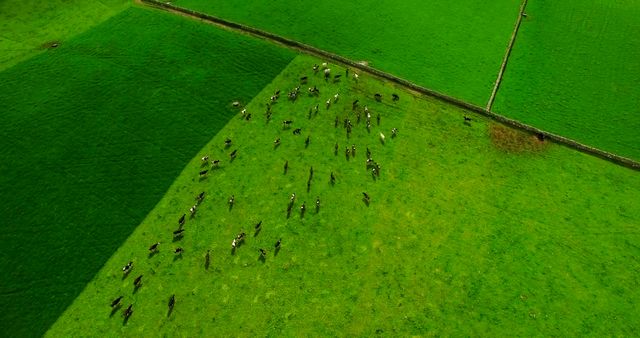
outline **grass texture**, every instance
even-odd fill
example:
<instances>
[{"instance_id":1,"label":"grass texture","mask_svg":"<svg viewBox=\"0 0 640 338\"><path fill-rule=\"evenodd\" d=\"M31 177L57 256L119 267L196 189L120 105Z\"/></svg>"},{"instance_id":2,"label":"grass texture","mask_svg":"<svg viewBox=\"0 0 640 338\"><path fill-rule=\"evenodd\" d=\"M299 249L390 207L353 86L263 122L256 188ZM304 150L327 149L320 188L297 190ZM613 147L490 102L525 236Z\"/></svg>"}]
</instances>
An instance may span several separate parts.
<instances>
[{"instance_id":1,"label":"grass texture","mask_svg":"<svg viewBox=\"0 0 640 338\"><path fill-rule=\"evenodd\" d=\"M230 105L232 100L249 101L294 58L292 53L264 42L237 35L165 13L135 7L124 11L99 26L0 74L0 157L0 210L5 219L2 223L0 267L0 301L6 305L0 316L2 335L17 337L41 335L75 298L105 262L152 209L191 158L223 127L234 113Z\"/></svg>"},{"instance_id":2,"label":"grass texture","mask_svg":"<svg viewBox=\"0 0 640 338\"><path fill-rule=\"evenodd\" d=\"M638 292L640 204L636 198L640 180L636 172L564 147L545 143L433 99L421 98L363 74L358 82L344 77L345 69L329 64L333 74L344 75L336 84L312 73L311 66L322 61L300 55L245 108L253 116L248 122L240 113L193 158L162 199L54 325L46 336L314 336L433 335L456 336L516 336L633 335L639 328ZM296 102L287 101L286 93L297 85L301 76L310 76ZM367 147L381 167L379 179L374 177L365 165ZM265 118L266 104L277 89L283 93L273 108L270 123ZM175 241L172 235L183 212L187 214L184 237ZM364 114L358 124L356 114L366 106L372 114L371 132L366 131ZM247 235L243 244L232 254L231 240L243 230ZM188 215L197 194L207 193L192 219ZM217 170L200 161L205 154L222 162ZM285 211L292 193L297 194L290 218ZM342 119L349 118L354 127L348 139ZM111 311L110 302L123 295L122 307ZM120 313L131 304L134 312L127 322ZM338 92L341 98L327 109L324 102ZM134 270L123 278L122 267L132 260ZM321 96L308 95L307 87L317 85ZM345 147L357 146L354 157L345 157ZM132 281L142 274L142 285L136 292ZM148 247L159 241L158 254L149 254ZM314 171L309 192L305 186L312 166ZM169 296L175 295L175 309L168 311ZM262 220L262 232L254 235L254 225ZM371 196L369 206L362 201L363 190ZM276 254L273 245L282 238L281 250ZM267 250L266 260L260 260L259 248ZM282 120L293 120L291 128L283 128ZM206 252L210 250L210 267L205 267ZM469 125L463 123L465 113L473 118ZM206 177L199 177L199 170L211 169ZM391 93L399 93L400 101L392 102ZM392 139L390 129L399 128L398 136ZM314 204L318 196L322 204L317 213ZM361 103L354 113L352 103L356 98ZM236 198L232 209L227 202L232 194ZM299 210L304 201L308 209L303 216ZM227 136L234 143L228 148L223 144ZM330 184L330 172L336 173L335 185ZM382 94L381 103L374 100L374 93ZM307 114L318 103L320 112ZM176 247L185 249L181 255L173 254ZM237 157L232 161L228 155L236 149ZM290 167L285 175L283 166L287 160ZM300 136L291 132L301 127Z\"/></svg>"},{"instance_id":3,"label":"grass texture","mask_svg":"<svg viewBox=\"0 0 640 338\"><path fill-rule=\"evenodd\" d=\"M255 1L229 0L225 1L180 0L172 2L178 5L255 27L312 45L352 59L368 61L370 65L421 85L479 105L484 106L488 100L517 17L520 0L494 1L471 0L448 2L431 0L381 1L354 1L322 0L303 5L287 0Z\"/></svg>"},{"instance_id":4,"label":"grass texture","mask_svg":"<svg viewBox=\"0 0 640 338\"><path fill-rule=\"evenodd\" d=\"M0 71L17 64L39 53L43 52L54 42L64 44L70 38L85 31L127 8L131 2L127 0L107 0L93 1L71 0L49 0L45 1L23 0L2 0L0 4Z\"/></svg>"},{"instance_id":5,"label":"grass texture","mask_svg":"<svg viewBox=\"0 0 640 338\"><path fill-rule=\"evenodd\" d=\"M607 1L594 0L586 1L530 1L527 6L527 15L524 19L500 89L494 105L494 110L524 122L636 160L640 160L640 75L640 2L627 0Z\"/></svg>"}]
</instances>

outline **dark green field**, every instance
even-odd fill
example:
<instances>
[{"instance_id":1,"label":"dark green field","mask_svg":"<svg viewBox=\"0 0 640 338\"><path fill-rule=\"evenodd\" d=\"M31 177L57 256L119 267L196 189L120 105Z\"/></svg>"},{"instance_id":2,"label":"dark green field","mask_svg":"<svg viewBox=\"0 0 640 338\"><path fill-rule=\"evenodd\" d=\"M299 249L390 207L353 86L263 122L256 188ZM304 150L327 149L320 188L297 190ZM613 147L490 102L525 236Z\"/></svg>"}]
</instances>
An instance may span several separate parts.
<instances>
[{"instance_id":1,"label":"dark green field","mask_svg":"<svg viewBox=\"0 0 640 338\"><path fill-rule=\"evenodd\" d=\"M420 98L363 74L359 81L325 82L310 69L317 59L301 55L246 107L253 118L248 122L239 114L191 160L160 202L51 329L47 336L217 336L415 336L631 336L640 328L638 272L640 205L635 197L640 188L638 173L563 147L538 141L535 137L496 124L433 99ZM302 86L302 95L295 103L281 97L268 124L265 118L265 104L276 90L290 91L304 74L310 76L310 84ZM172 231L178 229L178 218L195 203L194 197L202 191L207 193L194 218L187 218L184 238L173 241ZM221 166L202 179L198 176L204 154L221 160ZM377 179L365 165L367 147L383 170ZM248 233L245 242L232 254L231 241L241 231ZM132 303L134 314L124 325L121 311ZM111 314L110 301L124 295L122 307ZM349 117L355 128L347 139L342 120ZM130 276L123 278L121 268L131 260L135 264ZM291 193L297 195L290 218L285 214ZM365 104L372 114L371 132L365 128ZM316 84L321 91L320 97L309 96L305 89ZM340 100L326 109L325 101L339 92ZM148 246L159 241L159 254L149 255ZM172 293L176 298L175 309L169 314L167 304ZM345 157L345 147L357 146L356 156ZM141 289L134 291L133 279L143 274ZM305 189L311 166L314 170L310 192ZM205 269L205 251L210 250L211 266ZM273 243L282 238L282 247L276 256ZM262 231L254 236L254 224L262 220ZM344 69L330 64L333 74L344 74ZM258 248L267 249L266 260L260 261ZM292 128L282 129L282 120L293 120ZM362 201L363 190L371 196L369 206ZM232 209L226 203L231 194L236 197ZM463 123L465 113L474 119L468 126ZM232 163L228 155L236 148L238 156ZM398 103L390 100L392 92L401 95ZM318 114L307 112L317 104L321 105ZM373 93L382 93L382 102L375 102ZM227 136L234 141L230 148L223 145ZM315 198L319 197L322 205L316 214ZM172 253L177 246L184 249L182 256ZM353 111L352 100L360 99L360 106ZM390 129L399 128L398 136L392 139ZM304 201L308 210L303 216L299 210ZM386 133L386 142L380 142L379 132ZM336 175L335 185L330 184L330 172ZM285 161L290 162L287 174L282 170ZM273 147L276 137L281 139L280 147ZM339 152L334 154L334 143L339 142ZM300 136L291 133L301 127ZM359 124L355 112L362 113Z\"/></svg>"},{"instance_id":2,"label":"dark green field","mask_svg":"<svg viewBox=\"0 0 640 338\"><path fill-rule=\"evenodd\" d=\"M493 1L467 0L453 2L414 0L355 1L321 0L305 5L297 5L290 0L258 1L229 0L225 1L177 0L176 5L212 14L230 20L256 27L324 49L357 61L366 60L372 66L427 87L479 105L484 106L488 100L517 17L520 0Z\"/></svg>"},{"instance_id":3,"label":"dark green field","mask_svg":"<svg viewBox=\"0 0 640 338\"><path fill-rule=\"evenodd\" d=\"M523 22L500 90L494 105L495 111L542 128L621 155L640 160L640 21L640 2L627 0L615 1L576 0L572 1L543 1L537 0L528 2L527 10L528 16Z\"/></svg>"},{"instance_id":4,"label":"dark green field","mask_svg":"<svg viewBox=\"0 0 640 338\"><path fill-rule=\"evenodd\" d=\"M3 215L0 263L0 302L5 305L0 317L2 337L40 336L83 289L87 283L161 198L184 166L227 122L234 113L229 105L232 100L249 101L294 57L292 53L264 42L237 35L168 14L145 9L131 8L86 33L14 67L0 73L0 158L0 211Z\"/></svg>"}]
</instances>

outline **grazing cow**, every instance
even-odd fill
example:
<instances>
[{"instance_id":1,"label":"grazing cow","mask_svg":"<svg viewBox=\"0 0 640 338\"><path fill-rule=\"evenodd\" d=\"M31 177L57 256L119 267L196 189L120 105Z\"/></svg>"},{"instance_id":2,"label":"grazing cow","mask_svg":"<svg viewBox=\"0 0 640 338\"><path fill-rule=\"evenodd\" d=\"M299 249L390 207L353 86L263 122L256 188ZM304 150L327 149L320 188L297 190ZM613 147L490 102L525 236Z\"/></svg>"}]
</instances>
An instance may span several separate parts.
<instances>
[{"instance_id":1,"label":"grazing cow","mask_svg":"<svg viewBox=\"0 0 640 338\"><path fill-rule=\"evenodd\" d=\"M232 143L232 140L228 138L226 138L224 142L225 146L225 147L229 147Z\"/></svg>"},{"instance_id":2,"label":"grazing cow","mask_svg":"<svg viewBox=\"0 0 640 338\"><path fill-rule=\"evenodd\" d=\"M385 141L385 135L381 132L380 131L379 135L381 143L383 143L384 145Z\"/></svg>"},{"instance_id":3,"label":"grazing cow","mask_svg":"<svg viewBox=\"0 0 640 338\"><path fill-rule=\"evenodd\" d=\"M170 298L168 303L169 311L170 313L173 309L175 304L175 294L172 294Z\"/></svg>"},{"instance_id":4,"label":"grazing cow","mask_svg":"<svg viewBox=\"0 0 640 338\"><path fill-rule=\"evenodd\" d=\"M339 119L337 115L336 116L334 122L334 128L338 128L337 127L339 123Z\"/></svg>"},{"instance_id":5,"label":"grazing cow","mask_svg":"<svg viewBox=\"0 0 640 338\"><path fill-rule=\"evenodd\" d=\"M398 132L397 128L394 128L391 130L392 134L392 138L395 138L397 136L397 132Z\"/></svg>"},{"instance_id":6,"label":"grazing cow","mask_svg":"<svg viewBox=\"0 0 640 338\"><path fill-rule=\"evenodd\" d=\"M201 177L205 176L208 172L208 170L203 170L199 172L199 176Z\"/></svg>"},{"instance_id":7,"label":"grazing cow","mask_svg":"<svg viewBox=\"0 0 640 338\"><path fill-rule=\"evenodd\" d=\"M232 160L236 158L237 154L237 151L239 150L236 149L229 154L231 155L229 155Z\"/></svg>"},{"instance_id":8,"label":"grazing cow","mask_svg":"<svg viewBox=\"0 0 640 338\"><path fill-rule=\"evenodd\" d=\"M254 227L255 231L255 235L256 235L261 231L262 227L262 220L257 223L256 223Z\"/></svg>"},{"instance_id":9,"label":"grazing cow","mask_svg":"<svg viewBox=\"0 0 640 338\"><path fill-rule=\"evenodd\" d=\"M318 71L319 69L319 65L315 64L314 63L313 69L314 73Z\"/></svg>"},{"instance_id":10,"label":"grazing cow","mask_svg":"<svg viewBox=\"0 0 640 338\"><path fill-rule=\"evenodd\" d=\"M267 251L262 248L259 249L260 255L260 259L264 260L265 258L266 260Z\"/></svg>"},{"instance_id":11,"label":"grazing cow","mask_svg":"<svg viewBox=\"0 0 640 338\"><path fill-rule=\"evenodd\" d=\"M111 307L114 308L115 308L121 305L121 301L123 298L123 296L119 296L118 298L114 299L111 303Z\"/></svg>"},{"instance_id":12,"label":"grazing cow","mask_svg":"<svg viewBox=\"0 0 640 338\"><path fill-rule=\"evenodd\" d=\"M464 121L467 122L469 122L473 120L469 117L465 115L464 117Z\"/></svg>"},{"instance_id":13,"label":"grazing cow","mask_svg":"<svg viewBox=\"0 0 640 338\"><path fill-rule=\"evenodd\" d=\"M354 74L354 78L357 82L359 79L359 74L355 73Z\"/></svg>"},{"instance_id":14,"label":"grazing cow","mask_svg":"<svg viewBox=\"0 0 640 338\"><path fill-rule=\"evenodd\" d=\"M174 231L173 230L173 234L174 238L179 238L183 236L185 229L179 229Z\"/></svg>"},{"instance_id":15,"label":"grazing cow","mask_svg":"<svg viewBox=\"0 0 640 338\"><path fill-rule=\"evenodd\" d=\"M325 63L322 63L322 68L326 70L328 66L327 62L323 62Z\"/></svg>"},{"instance_id":16,"label":"grazing cow","mask_svg":"<svg viewBox=\"0 0 640 338\"><path fill-rule=\"evenodd\" d=\"M316 104L314 108L314 114L317 114L319 111L319 104Z\"/></svg>"},{"instance_id":17,"label":"grazing cow","mask_svg":"<svg viewBox=\"0 0 640 338\"><path fill-rule=\"evenodd\" d=\"M218 168L220 163L220 160L217 159L212 161L212 166L216 168Z\"/></svg>"},{"instance_id":18,"label":"grazing cow","mask_svg":"<svg viewBox=\"0 0 640 338\"><path fill-rule=\"evenodd\" d=\"M288 164L288 160L287 160L284 165L284 173L286 174L288 170L289 165Z\"/></svg>"},{"instance_id":19,"label":"grazing cow","mask_svg":"<svg viewBox=\"0 0 640 338\"><path fill-rule=\"evenodd\" d=\"M275 244L275 249L276 251L280 249L281 247L281 237Z\"/></svg>"},{"instance_id":20,"label":"grazing cow","mask_svg":"<svg viewBox=\"0 0 640 338\"><path fill-rule=\"evenodd\" d=\"M368 204L370 200L370 196L365 192L362 192L363 196L363 200Z\"/></svg>"},{"instance_id":21,"label":"grazing cow","mask_svg":"<svg viewBox=\"0 0 640 338\"><path fill-rule=\"evenodd\" d=\"M318 212L320 208L320 204L321 205L319 197L317 197L316 202L316 212Z\"/></svg>"},{"instance_id":22,"label":"grazing cow","mask_svg":"<svg viewBox=\"0 0 640 338\"><path fill-rule=\"evenodd\" d=\"M333 79L334 82L336 82L340 81L340 79L342 75L340 74L336 75L335 75Z\"/></svg>"},{"instance_id":23,"label":"grazing cow","mask_svg":"<svg viewBox=\"0 0 640 338\"><path fill-rule=\"evenodd\" d=\"M246 121L250 121L252 117L252 114L250 113L246 115L245 119Z\"/></svg>"},{"instance_id":24,"label":"grazing cow","mask_svg":"<svg viewBox=\"0 0 640 338\"><path fill-rule=\"evenodd\" d=\"M283 127L286 128L291 126L289 125L291 125L293 121L291 120L284 120L283 123Z\"/></svg>"},{"instance_id":25,"label":"grazing cow","mask_svg":"<svg viewBox=\"0 0 640 338\"><path fill-rule=\"evenodd\" d=\"M195 214L197 210L197 205L192 206L189 210L192 218Z\"/></svg>"},{"instance_id":26,"label":"grazing cow","mask_svg":"<svg viewBox=\"0 0 640 338\"><path fill-rule=\"evenodd\" d=\"M359 101L357 98L354 102L353 100L352 107L352 109L355 110L358 105Z\"/></svg>"},{"instance_id":27,"label":"grazing cow","mask_svg":"<svg viewBox=\"0 0 640 338\"><path fill-rule=\"evenodd\" d=\"M206 154L205 156L201 158L202 163L203 162L207 162L209 158L208 154L207 156Z\"/></svg>"},{"instance_id":28,"label":"grazing cow","mask_svg":"<svg viewBox=\"0 0 640 338\"><path fill-rule=\"evenodd\" d=\"M371 152L369 148L367 146L366 151L366 155L368 160L372 159L371 158Z\"/></svg>"},{"instance_id":29,"label":"grazing cow","mask_svg":"<svg viewBox=\"0 0 640 338\"><path fill-rule=\"evenodd\" d=\"M380 102L382 98L382 95L378 93L374 94L374 97L377 102Z\"/></svg>"},{"instance_id":30,"label":"grazing cow","mask_svg":"<svg viewBox=\"0 0 640 338\"><path fill-rule=\"evenodd\" d=\"M328 99L326 102L326 109L329 109L331 104L331 99Z\"/></svg>"},{"instance_id":31,"label":"grazing cow","mask_svg":"<svg viewBox=\"0 0 640 338\"><path fill-rule=\"evenodd\" d=\"M301 132L301 128L295 128L297 129L293 130L293 134L295 135L299 135Z\"/></svg>"},{"instance_id":32,"label":"grazing cow","mask_svg":"<svg viewBox=\"0 0 640 338\"><path fill-rule=\"evenodd\" d=\"M334 155L337 155L338 154L339 146L337 142L336 141L334 148Z\"/></svg>"},{"instance_id":33,"label":"grazing cow","mask_svg":"<svg viewBox=\"0 0 640 338\"><path fill-rule=\"evenodd\" d=\"M305 141L305 147L308 147L310 143L310 136L307 136L306 140Z\"/></svg>"},{"instance_id":34,"label":"grazing cow","mask_svg":"<svg viewBox=\"0 0 640 338\"><path fill-rule=\"evenodd\" d=\"M376 117L378 127L380 124L381 117L379 113L378 113Z\"/></svg>"},{"instance_id":35,"label":"grazing cow","mask_svg":"<svg viewBox=\"0 0 640 338\"><path fill-rule=\"evenodd\" d=\"M178 247L174 250L174 254L179 255L181 255L183 252L184 251L183 248L179 247Z\"/></svg>"},{"instance_id":36,"label":"grazing cow","mask_svg":"<svg viewBox=\"0 0 640 338\"><path fill-rule=\"evenodd\" d=\"M128 320L130 316L131 316L133 312L132 308L132 304L130 304L123 312L123 318L124 316L125 320Z\"/></svg>"},{"instance_id":37,"label":"grazing cow","mask_svg":"<svg viewBox=\"0 0 640 338\"><path fill-rule=\"evenodd\" d=\"M304 214L306 210L306 200L300 207L301 216L304 217Z\"/></svg>"},{"instance_id":38,"label":"grazing cow","mask_svg":"<svg viewBox=\"0 0 640 338\"><path fill-rule=\"evenodd\" d=\"M178 220L180 226L184 225L185 221L186 214L184 214L179 218L179 222Z\"/></svg>"},{"instance_id":39,"label":"grazing cow","mask_svg":"<svg viewBox=\"0 0 640 338\"><path fill-rule=\"evenodd\" d=\"M247 110L245 107L241 112L242 116L244 117L246 114Z\"/></svg>"},{"instance_id":40,"label":"grazing cow","mask_svg":"<svg viewBox=\"0 0 640 338\"><path fill-rule=\"evenodd\" d=\"M203 201L205 194L205 192L201 192L201 193L197 195L195 199L197 200L195 201L201 202Z\"/></svg>"},{"instance_id":41,"label":"grazing cow","mask_svg":"<svg viewBox=\"0 0 640 338\"><path fill-rule=\"evenodd\" d=\"M233 101L232 104L233 107L238 107L240 106L240 102L238 101Z\"/></svg>"},{"instance_id":42,"label":"grazing cow","mask_svg":"<svg viewBox=\"0 0 640 338\"><path fill-rule=\"evenodd\" d=\"M348 79L349 73L349 68L346 68L345 73L345 75Z\"/></svg>"},{"instance_id":43,"label":"grazing cow","mask_svg":"<svg viewBox=\"0 0 640 338\"><path fill-rule=\"evenodd\" d=\"M280 145L280 141L281 141L279 137L275 139L274 142L274 147L278 147Z\"/></svg>"},{"instance_id":44,"label":"grazing cow","mask_svg":"<svg viewBox=\"0 0 640 338\"><path fill-rule=\"evenodd\" d=\"M330 76L331 69L328 68L324 70L324 76L325 80L329 78Z\"/></svg>"},{"instance_id":45,"label":"grazing cow","mask_svg":"<svg viewBox=\"0 0 640 338\"><path fill-rule=\"evenodd\" d=\"M351 151L353 157L355 157L356 153L356 148L354 144L352 144Z\"/></svg>"},{"instance_id":46,"label":"grazing cow","mask_svg":"<svg viewBox=\"0 0 640 338\"><path fill-rule=\"evenodd\" d=\"M335 103L337 102L339 98L339 94L337 92L334 96L334 103Z\"/></svg>"},{"instance_id":47,"label":"grazing cow","mask_svg":"<svg viewBox=\"0 0 640 338\"><path fill-rule=\"evenodd\" d=\"M276 102L278 98L278 97L274 95L275 96L271 96L270 98L271 102Z\"/></svg>"},{"instance_id":48,"label":"grazing cow","mask_svg":"<svg viewBox=\"0 0 640 338\"><path fill-rule=\"evenodd\" d=\"M149 247L149 251L153 253L158 251L158 249L160 242L157 242L153 244Z\"/></svg>"},{"instance_id":49,"label":"grazing cow","mask_svg":"<svg viewBox=\"0 0 640 338\"><path fill-rule=\"evenodd\" d=\"M234 205L235 198L234 195L231 195L228 201L228 202L230 206L230 207Z\"/></svg>"},{"instance_id":50,"label":"grazing cow","mask_svg":"<svg viewBox=\"0 0 640 338\"><path fill-rule=\"evenodd\" d=\"M350 148L347 146L345 149L345 155L347 160L349 159L350 153Z\"/></svg>"},{"instance_id":51,"label":"grazing cow","mask_svg":"<svg viewBox=\"0 0 640 338\"><path fill-rule=\"evenodd\" d=\"M137 277L134 281L134 286L135 288L139 288L142 284L142 279L143 275L141 275Z\"/></svg>"},{"instance_id":52,"label":"grazing cow","mask_svg":"<svg viewBox=\"0 0 640 338\"><path fill-rule=\"evenodd\" d=\"M304 76L300 78L300 82L303 84L307 83L308 77L306 76Z\"/></svg>"},{"instance_id":53,"label":"grazing cow","mask_svg":"<svg viewBox=\"0 0 640 338\"><path fill-rule=\"evenodd\" d=\"M290 204L293 204L295 202L296 194L294 193L293 192L290 198Z\"/></svg>"},{"instance_id":54,"label":"grazing cow","mask_svg":"<svg viewBox=\"0 0 640 338\"><path fill-rule=\"evenodd\" d=\"M209 269L208 268L210 264L210 250L207 250L205 257L205 269Z\"/></svg>"},{"instance_id":55,"label":"grazing cow","mask_svg":"<svg viewBox=\"0 0 640 338\"><path fill-rule=\"evenodd\" d=\"M399 100L399 96L397 94L393 93L392 95L392 99L393 101L397 101Z\"/></svg>"},{"instance_id":56,"label":"grazing cow","mask_svg":"<svg viewBox=\"0 0 640 338\"><path fill-rule=\"evenodd\" d=\"M133 263L131 260L129 263L122 268L123 274L126 275L131 271L133 264Z\"/></svg>"}]
</instances>

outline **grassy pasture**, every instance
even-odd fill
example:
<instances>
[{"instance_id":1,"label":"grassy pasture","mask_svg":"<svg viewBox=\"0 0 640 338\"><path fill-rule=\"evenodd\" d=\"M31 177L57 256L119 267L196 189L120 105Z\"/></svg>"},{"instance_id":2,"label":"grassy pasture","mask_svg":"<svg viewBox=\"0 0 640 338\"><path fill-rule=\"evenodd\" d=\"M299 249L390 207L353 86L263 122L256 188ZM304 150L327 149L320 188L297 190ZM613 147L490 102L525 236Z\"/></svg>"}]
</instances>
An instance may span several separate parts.
<instances>
[{"instance_id":1,"label":"grassy pasture","mask_svg":"<svg viewBox=\"0 0 640 338\"><path fill-rule=\"evenodd\" d=\"M0 158L0 210L3 214L0 263L0 300L5 306L0 315L2 335L16 337L41 335L82 290L87 283L161 198L188 161L210 140L235 112L230 107L231 100L250 101L293 57L292 53L261 41L234 34L165 13L133 7L53 49L0 73Z\"/></svg>"},{"instance_id":2,"label":"grassy pasture","mask_svg":"<svg viewBox=\"0 0 640 338\"><path fill-rule=\"evenodd\" d=\"M534 137L509 130L475 115L469 126L463 124L464 111L434 100L414 96L363 74L358 84L352 80L329 84L311 72L311 65L321 61L300 55L245 108L254 117L248 122L238 114L193 158L154 209L109 260L81 294L52 327L47 336L297 336L448 335L516 336L633 335L639 328L638 294L640 241L636 227L640 220L640 205L636 197L640 184L638 173L563 147L539 142ZM310 84L302 86L302 97L290 103L284 95L273 108L272 122L265 122L265 104L275 90L290 91L304 74L310 76ZM184 239L172 241L172 231L178 229L178 218L194 204L194 196L203 191L207 194L195 217L186 219ZM353 99L370 108L373 126L370 134L351 110ZM120 310L112 313L108 303L122 294L124 308L133 303L134 314L125 325ZM364 167L367 146L383 169L378 180ZM198 176L204 154L223 163L202 180ZM342 125L334 129L335 116L351 119L355 129L348 140ZM232 255L230 242L242 230L247 232L246 242ZM291 217L285 215L291 193L298 194ZM318 98L308 95L305 88L316 84L322 92ZM338 92L341 99L327 110L323 102ZM121 268L129 261L135 262L130 276L123 278ZM356 156L347 160L344 150L353 144L357 146ZM176 294L176 308L168 314L167 303L171 294ZM138 275L143 275L143 286L136 292L131 284ZM150 257L147 247L160 241L159 253ZM315 169L311 189L305 190L311 165ZM362 190L372 196L369 207L362 202ZM259 260L259 247L269 251L265 262ZM281 120L293 119L293 127L283 130ZM282 249L274 255L274 243L282 237ZM319 103L320 111L308 118L308 110ZM206 251L211 252L211 266L204 269ZM262 231L255 237L253 227L261 219ZM305 200L308 209L303 218L298 209ZM398 138L390 138L390 128L399 128ZM237 148L238 157L231 163L228 154ZM318 214L313 205L317 196L322 200ZM332 170L338 178L334 186L328 180ZM400 94L399 102L390 102L392 92ZM234 141L230 148L223 147L226 136ZM173 254L175 247L185 248L181 257ZM382 93L383 102L375 102L373 93ZM234 194L234 208L228 208L227 199ZM344 74L344 70L332 65L333 74ZM380 143L378 132L386 133L386 143ZM332 151L336 142L341 146L337 155ZM290 162L287 174L282 171L285 161ZM276 148L272 142L279 137L282 144ZM301 135L292 135L294 128L301 128ZM381 114L381 125L377 125L375 115Z\"/></svg>"},{"instance_id":3,"label":"grassy pasture","mask_svg":"<svg viewBox=\"0 0 640 338\"><path fill-rule=\"evenodd\" d=\"M427 87L482 106L486 104L493 86L519 10L520 0L492 1L469 0L452 2L415 0L354 1L322 0L304 6L289 0L263 1L228 0L224 1L178 0L175 4L255 27L309 44L355 60L366 60L372 66Z\"/></svg>"},{"instance_id":4,"label":"grassy pasture","mask_svg":"<svg viewBox=\"0 0 640 338\"><path fill-rule=\"evenodd\" d=\"M621 155L640 160L640 57L640 2L626 0L610 1L590 0L592 1L530 1L527 6L528 17L524 19L500 89L494 105L494 110L533 125Z\"/></svg>"},{"instance_id":5,"label":"grassy pasture","mask_svg":"<svg viewBox=\"0 0 640 338\"><path fill-rule=\"evenodd\" d=\"M70 38L104 21L128 7L132 1L124 0L106 0L94 1L72 0L50 0L44 1L22 0L2 0L0 4L0 71L19 63L47 49L47 44L56 41L61 44L65 42Z\"/></svg>"}]
</instances>

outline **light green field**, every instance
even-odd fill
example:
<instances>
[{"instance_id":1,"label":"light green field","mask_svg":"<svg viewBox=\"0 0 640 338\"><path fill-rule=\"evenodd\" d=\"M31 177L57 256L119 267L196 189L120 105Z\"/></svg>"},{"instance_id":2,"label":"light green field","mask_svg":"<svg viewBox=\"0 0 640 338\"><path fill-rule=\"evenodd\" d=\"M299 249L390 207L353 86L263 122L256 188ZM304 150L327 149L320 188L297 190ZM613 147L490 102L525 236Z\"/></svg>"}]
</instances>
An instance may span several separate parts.
<instances>
[{"instance_id":1,"label":"light green field","mask_svg":"<svg viewBox=\"0 0 640 338\"><path fill-rule=\"evenodd\" d=\"M46 50L46 44L55 41L62 45L70 38L81 33L129 7L131 1L125 0L105 0L93 1L71 0L51 0L43 1L21 0L2 0L0 4L0 71L12 66Z\"/></svg>"},{"instance_id":2,"label":"light green field","mask_svg":"<svg viewBox=\"0 0 640 338\"><path fill-rule=\"evenodd\" d=\"M316 59L300 55L245 108L254 118L246 122L239 114L194 157L155 208L111 258L82 293L52 327L47 336L329 336L415 335L476 336L632 336L640 330L638 301L640 239L636 226L640 224L639 177L635 172L560 146L543 143L475 116L469 126L463 124L464 111L431 99L419 98L363 74L359 82L326 83L310 70ZM178 218L195 203L194 196L203 191L207 193L195 216L186 220L184 239L172 242L172 232L178 228ZM356 98L373 113L371 133L352 113L352 101ZM205 179L198 179L203 155L223 161ZM310 84L302 86L302 96L293 104L285 96L304 74L310 76ZM265 123L265 104L278 88L283 91L270 123ZM365 169L366 147L383 170L377 180ZM341 123L334 129L334 117L350 118L355 127L349 140ZM247 231L246 241L232 255L230 243L240 231ZM124 307L112 313L108 304L122 294ZM291 217L285 216L290 194L298 194ZM120 311L133 303L133 316L124 324ZM347 160L343 148L352 144L358 148L355 157ZM307 95L306 87L316 84L322 93L318 98ZM129 261L135 262L131 274L123 279L121 269ZM326 110L323 102L340 92L340 100ZM305 192L310 166L315 169L310 192ZM147 247L160 241L159 253L149 257ZM143 274L143 286L135 293L132 280ZM174 310L168 314L167 302L172 294L177 298ZM307 111L320 103L320 112L307 119ZM261 219L263 230L254 237L253 225ZM293 119L293 128L283 130L281 120ZM268 250L265 262L259 260L259 247ZM205 253L211 251L211 266L205 270ZM298 210L303 201L309 207L303 218ZM363 190L371 196L370 206L362 202ZM282 238L282 249L274 255L274 243ZM345 74L343 69L331 64L332 74ZM238 157L231 163L228 154L237 148ZM317 196L322 202L318 214L313 205ZM234 194L235 205L230 210L226 200ZM374 102L373 93L382 93L382 103ZM222 145L226 136L234 141L230 148ZM336 173L336 185L329 184L330 172ZM391 102L390 93L398 93L401 101ZM181 257L172 253L176 247L185 248ZM398 138L391 138L390 129L399 128ZM337 156L332 152L335 142L341 146ZM381 144L378 133L386 133L386 142ZM289 161L289 173L282 173L285 161ZM281 145L274 149L275 138L281 137ZM292 135L294 128L301 128L301 135ZM304 140L309 135L311 144L305 148ZM379 112L382 124L374 122Z\"/></svg>"},{"instance_id":3,"label":"light green field","mask_svg":"<svg viewBox=\"0 0 640 338\"><path fill-rule=\"evenodd\" d=\"M530 1L527 6L528 17L524 19L500 89L494 105L496 111L537 127L640 161L640 63L640 2L627 0L604 1L600 0L546 1Z\"/></svg>"},{"instance_id":4,"label":"light green field","mask_svg":"<svg viewBox=\"0 0 640 338\"><path fill-rule=\"evenodd\" d=\"M44 333L157 203L187 163L228 121L236 112L229 104L234 100L248 102L293 59L294 53L271 44L159 11L131 7L88 31L66 41L57 48L45 52L0 73L0 214L5 215L1 225L0 248L0 303L5 304L0 316L0 337L38 337Z\"/></svg>"}]
</instances>

